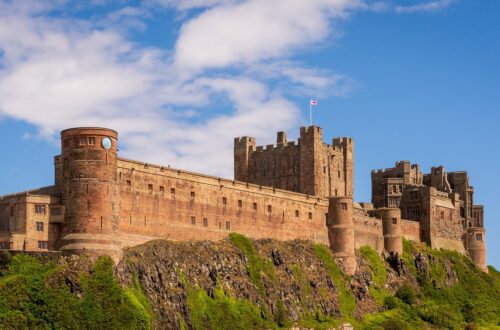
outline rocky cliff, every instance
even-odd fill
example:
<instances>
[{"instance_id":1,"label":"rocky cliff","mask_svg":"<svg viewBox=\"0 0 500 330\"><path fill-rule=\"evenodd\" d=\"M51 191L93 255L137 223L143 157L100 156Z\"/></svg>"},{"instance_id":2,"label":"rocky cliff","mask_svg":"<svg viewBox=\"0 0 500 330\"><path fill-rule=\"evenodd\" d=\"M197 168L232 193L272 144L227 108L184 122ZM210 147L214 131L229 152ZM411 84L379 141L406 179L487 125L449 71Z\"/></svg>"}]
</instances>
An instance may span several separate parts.
<instances>
[{"instance_id":1,"label":"rocky cliff","mask_svg":"<svg viewBox=\"0 0 500 330\"><path fill-rule=\"evenodd\" d=\"M230 329L312 328L317 329L338 328L349 322L356 329L414 329L498 327L500 320L500 281L498 272L491 267L489 275L481 272L466 258L453 252L432 250L406 241L404 256L378 255L372 248L364 247L357 251L358 271L351 277L344 275L327 247L304 241L251 240L233 233L228 240L216 242L181 242L155 241L126 250L122 262L114 267L108 259L91 260L86 258L61 258L56 261L38 261L26 256L3 257L0 281L0 323L6 328L81 328Z\"/></svg>"}]
</instances>

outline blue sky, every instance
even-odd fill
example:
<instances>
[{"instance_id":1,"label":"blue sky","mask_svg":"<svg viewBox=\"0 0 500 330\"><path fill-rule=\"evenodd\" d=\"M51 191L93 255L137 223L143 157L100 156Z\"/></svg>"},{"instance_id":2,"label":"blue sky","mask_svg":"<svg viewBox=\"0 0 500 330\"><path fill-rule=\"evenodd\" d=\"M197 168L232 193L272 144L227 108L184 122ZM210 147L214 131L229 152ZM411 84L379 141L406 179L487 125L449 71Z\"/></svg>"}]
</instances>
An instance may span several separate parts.
<instances>
[{"instance_id":1,"label":"blue sky","mask_svg":"<svg viewBox=\"0 0 500 330\"><path fill-rule=\"evenodd\" d=\"M232 178L232 141L235 136L248 135L256 137L259 144L274 143L277 130L286 130L291 138L296 138L300 126L307 124L309 98L319 99L319 106L314 109L314 122L324 129L325 141L337 136L352 136L356 142L356 201L370 201L370 170L391 166L402 159L421 164L426 172L432 165L445 165L448 171L467 170L475 188L475 202L486 206L488 262L499 268L500 229L499 176L497 170L500 159L500 92L500 22L497 18L500 2L493 0L378 1L360 0L273 1L207 0L90 1L86 3L66 1L0 1L0 147L4 155L0 164L0 194L53 184L53 156L59 153L58 132L64 128L83 125L107 126L120 131L121 156Z\"/></svg>"}]
</instances>

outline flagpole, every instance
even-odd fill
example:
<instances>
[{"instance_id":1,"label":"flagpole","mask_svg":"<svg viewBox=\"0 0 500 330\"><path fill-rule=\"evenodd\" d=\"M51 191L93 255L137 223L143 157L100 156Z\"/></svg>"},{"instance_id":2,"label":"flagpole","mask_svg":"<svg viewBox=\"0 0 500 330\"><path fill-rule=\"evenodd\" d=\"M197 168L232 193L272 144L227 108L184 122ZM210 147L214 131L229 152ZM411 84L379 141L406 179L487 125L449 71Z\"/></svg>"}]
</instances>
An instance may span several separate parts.
<instances>
[{"instance_id":1,"label":"flagpole","mask_svg":"<svg viewBox=\"0 0 500 330\"><path fill-rule=\"evenodd\" d=\"M312 105L310 100L309 104L309 108L310 126L312 126Z\"/></svg>"}]
</instances>

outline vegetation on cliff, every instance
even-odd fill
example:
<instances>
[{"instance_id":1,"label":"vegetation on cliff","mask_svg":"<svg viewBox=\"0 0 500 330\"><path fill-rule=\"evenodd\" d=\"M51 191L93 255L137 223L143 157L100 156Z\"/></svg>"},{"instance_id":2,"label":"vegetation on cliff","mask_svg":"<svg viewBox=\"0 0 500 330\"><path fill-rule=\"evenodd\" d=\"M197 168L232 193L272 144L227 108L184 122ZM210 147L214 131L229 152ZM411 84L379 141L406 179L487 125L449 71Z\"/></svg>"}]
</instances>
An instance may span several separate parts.
<instances>
[{"instance_id":1,"label":"vegetation on cliff","mask_svg":"<svg viewBox=\"0 0 500 330\"><path fill-rule=\"evenodd\" d=\"M94 262L84 258L65 258L50 262L19 254L0 261L0 328L23 329L27 328L144 329L274 329L296 327L323 329L337 327L347 321L359 329L485 329L498 328L500 324L500 274L491 266L488 275L482 272L467 258L455 252L431 249L408 241L404 241L404 254L399 258L385 255L386 260L370 247L362 247L358 252L358 270L354 276L345 275L330 250L324 246L303 241L251 240L239 234L231 234L229 240L217 242L179 242L155 241L126 251L123 261L114 270L110 258L100 258Z\"/></svg>"},{"instance_id":2,"label":"vegetation on cliff","mask_svg":"<svg viewBox=\"0 0 500 330\"><path fill-rule=\"evenodd\" d=\"M135 287L125 288L119 285L113 274L113 261L109 258L103 257L98 259L88 271L80 270L80 274L69 274L74 271L54 262L41 262L33 257L21 254L17 254L10 259L10 255L3 253L2 258L5 266L0 273L0 324L2 329L135 329L149 329L151 317L148 300L140 288L137 281ZM70 280L75 276L76 281Z\"/></svg>"}]
</instances>

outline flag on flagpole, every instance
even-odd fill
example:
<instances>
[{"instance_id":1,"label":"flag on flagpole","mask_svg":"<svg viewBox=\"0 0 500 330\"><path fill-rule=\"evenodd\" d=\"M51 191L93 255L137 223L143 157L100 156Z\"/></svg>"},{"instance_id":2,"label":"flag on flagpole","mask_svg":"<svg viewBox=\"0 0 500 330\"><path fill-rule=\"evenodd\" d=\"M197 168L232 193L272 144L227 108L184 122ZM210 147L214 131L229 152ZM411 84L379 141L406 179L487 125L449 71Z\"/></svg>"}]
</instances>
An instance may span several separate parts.
<instances>
[{"instance_id":1,"label":"flag on flagpole","mask_svg":"<svg viewBox=\"0 0 500 330\"><path fill-rule=\"evenodd\" d=\"M318 105L318 101L316 100L310 100L310 105L313 106L317 106Z\"/></svg>"}]
</instances>

